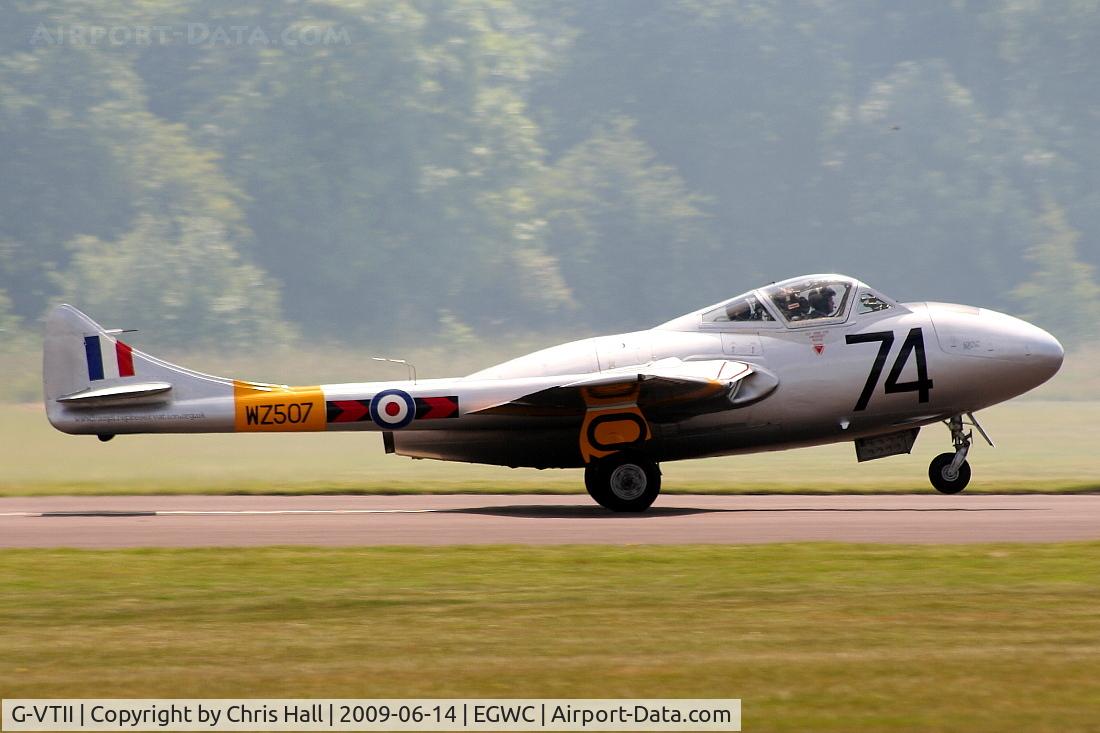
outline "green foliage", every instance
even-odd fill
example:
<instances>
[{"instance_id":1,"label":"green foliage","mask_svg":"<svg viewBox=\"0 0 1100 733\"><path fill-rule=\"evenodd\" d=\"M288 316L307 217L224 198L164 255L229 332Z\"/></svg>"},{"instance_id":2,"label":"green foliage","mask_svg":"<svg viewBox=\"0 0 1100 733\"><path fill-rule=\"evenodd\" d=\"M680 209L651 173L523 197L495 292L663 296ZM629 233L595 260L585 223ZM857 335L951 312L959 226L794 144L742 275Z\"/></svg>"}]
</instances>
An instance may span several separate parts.
<instances>
[{"instance_id":1,"label":"green foliage","mask_svg":"<svg viewBox=\"0 0 1100 733\"><path fill-rule=\"evenodd\" d=\"M1095 2L879 5L688 0L639 4L522 0L260 2L99 0L65 3L16 0L0 5L0 282L16 315L29 325L62 296L118 323L143 318L167 340L214 333L286 333L287 323L322 338L395 343L453 330L456 342L523 332L601 331L642 327L772 279L810 271L847 271L898 297L961 301L1018 312L1013 287L1054 280L1087 283L1100 260L1100 147L1093 141L1100 84L1100 18ZM168 28L167 38L90 41L90 29ZM1049 196L1080 235L1079 243L1056 245L1058 224L1041 224ZM299 42L309 29L331 32L325 41Z\"/></svg>"},{"instance_id":2,"label":"green foliage","mask_svg":"<svg viewBox=\"0 0 1100 733\"><path fill-rule=\"evenodd\" d=\"M1005 308L1010 305L1004 296L1021 278L1022 253L1027 245L1028 212L1015 165L1025 152L1004 124L989 117L943 61L903 62L871 86L864 96L833 108L827 138L826 183L848 193L841 230L852 241L876 244L876 248L893 253L889 262L867 263L867 254L851 250L832 255L843 262L840 269L863 273L869 263L900 284L896 295L904 298L931 297L938 291L944 300ZM981 272L982 288L974 289L975 273Z\"/></svg>"},{"instance_id":3,"label":"green foliage","mask_svg":"<svg viewBox=\"0 0 1100 733\"><path fill-rule=\"evenodd\" d=\"M0 158L6 174L0 188L0 234L8 256L0 258L0 272L13 283L16 313L34 319L57 298L69 298L90 309L107 308L100 316L130 319L147 316L163 317L166 338L193 335L209 318L186 328L170 322L193 310L225 315L233 333L244 332L248 320L283 330L277 319L277 295L268 284L260 294L261 272L235 270L236 246L250 237L237 203L243 195L221 174L216 154L192 146L186 126L169 123L148 110L141 80L128 57L89 43L46 43L0 55L0 144ZM90 12L91 6L77 6L40 19L38 27L77 27L82 23L134 23L133 13ZM217 229L225 252L214 252L192 233L200 227ZM184 257L190 265L173 270L180 245L197 247ZM92 245L117 239L118 247ZM234 301L253 297L257 302L241 305ZM190 309L180 304L206 301Z\"/></svg>"},{"instance_id":4,"label":"green foliage","mask_svg":"<svg viewBox=\"0 0 1100 733\"><path fill-rule=\"evenodd\" d=\"M70 241L72 260L69 269L58 279L64 300L82 304L99 318L126 327L140 327L150 333L152 343L238 344L242 347L286 339L290 335L279 319L278 288L258 267L242 262L220 220L202 217L180 217L164 221L145 214L137 218L134 228L115 241L107 242L87 235Z\"/></svg>"},{"instance_id":5,"label":"green foliage","mask_svg":"<svg viewBox=\"0 0 1100 733\"><path fill-rule=\"evenodd\" d=\"M41 343L37 335L30 332L22 320L13 313L11 301L4 291L0 288L0 374L5 375L0 385L0 401L9 402L28 402L39 399L41 395L41 380L39 372L41 361Z\"/></svg>"},{"instance_id":6,"label":"green foliage","mask_svg":"<svg viewBox=\"0 0 1100 733\"><path fill-rule=\"evenodd\" d=\"M1014 295L1019 298L1023 317L1053 332L1067 344L1077 344L1100 335L1100 289L1095 280L1093 267L1078 261L1077 247L1081 235L1068 224L1064 210L1049 199L1033 225L1033 242L1025 257L1036 268L1032 277L1014 290Z\"/></svg>"},{"instance_id":7,"label":"green foliage","mask_svg":"<svg viewBox=\"0 0 1100 733\"><path fill-rule=\"evenodd\" d=\"M541 214L546 223L546 245L559 261L565 283L573 292L588 322L594 326L613 321L640 328L656 323L676 313L686 292L699 299L710 288L716 299L721 295L711 278L699 282L699 263L719 261L722 256L708 221L700 209L703 199L690 193L674 170L657 162L655 152L636 136L633 121L619 117L567 152L542 178L539 189Z\"/></svg>"},{"instance_id":8,"label":"green foliage","mask_svg":"<svg viewBox=\"0 0 1100 733\"><path fill-rule=\"evenodd\" d=\"M111 237L124 228L133 212L130 175L100 134L112 124L98 105L105 102L117 108L129 104L123 81L129 75L126 67L87 49L60 47L0 54L0 243L0 284L8 288L16 312L29 318L38 316L54 293L49 274L66 263L65 241L80 233Z\"/></svg>"},{"instance_id":9,"label":"green foliage","mask_svg":"<svg viewBox=\"0 0 1100 733\"><path fill-rule=\"evenodd\" d=\"M233 49L233 53L259 55L230 89L191 77L180 81L199 98L183 116L207 144L224 151L226 172L250 195L245 211L256 238L241 246L284 284L287 313L306 327L330 333L393 334L436 327L440 309L455 311L462 320L482 328L502 315L567 306L568 295L541 254L528 186L542 164L537 129L528 118L521 88L544 56L541 42L522 13L507 3L459 2L426 10L414 3L322 3L303 15L297 6L259 5L237 11L235 22L253 23L270 14L285 22L339 22L353 42L311 49ZM532 275L541 284L537 292L519 285Z\"/></svg>"}]
</instances>

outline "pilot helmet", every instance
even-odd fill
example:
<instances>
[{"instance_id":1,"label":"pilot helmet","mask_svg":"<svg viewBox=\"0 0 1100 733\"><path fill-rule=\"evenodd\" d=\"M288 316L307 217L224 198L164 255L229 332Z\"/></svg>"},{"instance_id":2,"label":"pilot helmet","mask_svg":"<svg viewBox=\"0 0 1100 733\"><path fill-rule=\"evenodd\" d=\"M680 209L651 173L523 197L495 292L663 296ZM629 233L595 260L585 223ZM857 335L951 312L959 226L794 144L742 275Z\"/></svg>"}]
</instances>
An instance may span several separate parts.
<instances>
[{"instance_id":1,"label":"pilot helmet","mask_svg":"<svg viewBox=\"0 0 1100 733\"><path fill-rule=\"evenodd\" d=\"M822 311L831 310L831 300L836 296L836 291L831 285L823 285L811 291L808 299L815 309Z\"/></svg>"}]
</instances>

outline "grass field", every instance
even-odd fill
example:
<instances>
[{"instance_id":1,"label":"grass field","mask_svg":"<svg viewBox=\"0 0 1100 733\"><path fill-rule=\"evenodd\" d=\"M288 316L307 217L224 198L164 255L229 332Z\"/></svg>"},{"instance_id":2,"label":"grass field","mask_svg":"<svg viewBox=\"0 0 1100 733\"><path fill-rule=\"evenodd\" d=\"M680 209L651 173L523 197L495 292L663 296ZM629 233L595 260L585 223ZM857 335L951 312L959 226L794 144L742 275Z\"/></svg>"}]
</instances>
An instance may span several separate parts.
<instances>
[{"instance_id":1,"label":"grass field","mask_svg":"<svg viewBox=\"0 0 1100 733\"><path fill-rule=\"evenodd\" d=\"M93 552L8 550L0 553L0 694L13 697L742 697L745 731L1095 731L1100 707L1100 543L1081 544L924 547L812 544L747 547L586 547L538 548L161 550Z\"/></svg>"},{"instance_id":2,"label":"grass field","mask_svg":"<svg viewBox=\"0 0 1100 733\"><path fill-rule=\"evenodd\" d=\"M583 492L580 471L539 471L413 460L384 454L378 434L312 434L177 436L122 436L104 445L91 436L69 437L51 429L40 406L0 406L0 495L30 494L350 492ZM994 450L979 440L971 454L974 477L969 492L1100 490L1100 452L1096 446L1100 402L1055 402L1017 401L984 411L979 417L998 445ZM663 464L665 492L702 492L929 491L926 475L928 460L950 447L947 429L936 426L924 429L913 454L857 465L851 443L785 452Z\"/></svg>"}]
</instances>

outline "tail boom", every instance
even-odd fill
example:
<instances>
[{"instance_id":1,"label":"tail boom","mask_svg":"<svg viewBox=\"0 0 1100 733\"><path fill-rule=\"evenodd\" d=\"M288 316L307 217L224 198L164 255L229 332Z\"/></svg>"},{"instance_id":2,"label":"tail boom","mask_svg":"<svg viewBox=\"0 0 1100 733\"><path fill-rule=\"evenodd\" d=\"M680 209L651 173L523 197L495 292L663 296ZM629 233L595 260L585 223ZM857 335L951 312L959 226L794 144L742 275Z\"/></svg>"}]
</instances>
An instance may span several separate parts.
<instances>
[{"instance_id":1,"label":"tail boom","mask_svg":"<svg viewBox=\"0 0 1100 733\"><path fill-rule=\"evenodd\" d=\"M410 427L433 427L440 418L458 418L461 411L452 380L303 386L287 386L222 378L180 367L130 347L72 306L60 305L47 318L43 368L46 411L52 426L66 433L111 436L118 434L149 433L305 432L334 429L387 431Z\"/></svg>"}]
</instances>

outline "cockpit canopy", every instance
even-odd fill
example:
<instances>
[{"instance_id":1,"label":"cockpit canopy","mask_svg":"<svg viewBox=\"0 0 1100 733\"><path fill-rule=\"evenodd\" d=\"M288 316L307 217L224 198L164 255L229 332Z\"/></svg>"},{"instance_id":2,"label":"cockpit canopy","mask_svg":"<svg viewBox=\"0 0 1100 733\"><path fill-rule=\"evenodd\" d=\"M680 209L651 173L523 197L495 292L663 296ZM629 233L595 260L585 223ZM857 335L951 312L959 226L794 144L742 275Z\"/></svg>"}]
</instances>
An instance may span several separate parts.
<instances>
[{"instance_id":1,"label":"cockpit canopy","mask_svg":"<svg viewBox=\"0 0 1100 733\"><path fill-rule=\"evenodd\" d=\"M832 323L844 321L848 317L854 301L856 314L872 313L895 307L897 303L874 291L859 281L843 275L824 274L798 277L776 283L744 294L702 312L702 324L723 324L778 328L784 325L792 327L814 323Z\"/></svg>"},{"instance_id":2,"label":"cockpit canopy","mask_svg":"<svg viewBox=\"0 0 1100 733\"><path fill-rule=\"evenodd\" d=\"M788 281L764 288L762 293L774 306L785 320L792 322L835 318L845 313L849 296L854 287L853 281L825 278L803 278L792 282Z\"/></svg>"},{"instance_id":3,"label":"cockpit canopy","mask_svg":"<svg viewBox=\"0 0 1100 733\"><path fill-rule=\"evenodd\" d=\"M734 299L704 314L703 318L704 322L738 322L761 321L775 321L774 317L764 307L755 293L750 293Z\"/></svg>"}]
</instances>

